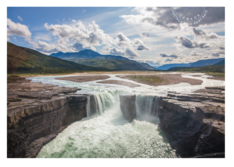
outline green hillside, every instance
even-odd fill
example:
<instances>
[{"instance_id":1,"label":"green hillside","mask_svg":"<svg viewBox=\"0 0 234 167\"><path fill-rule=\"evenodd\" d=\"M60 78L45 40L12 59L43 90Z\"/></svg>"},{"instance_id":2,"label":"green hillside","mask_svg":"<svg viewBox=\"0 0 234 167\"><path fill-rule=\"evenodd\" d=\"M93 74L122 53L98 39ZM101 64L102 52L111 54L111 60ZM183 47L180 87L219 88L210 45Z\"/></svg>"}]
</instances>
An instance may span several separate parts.
<instances>
[{"instance_id":1,"label":"green hillside","mask_svg":"<svg viewBox=\"0 0 234 167\"><path fill-rule=\"evenodd\" d=\"M151 66L147 63L144 63L138 62L140 65L148 70L150 70L155 71L156 69Z\"/></svg>"},{"instance_id":2,"label":"green hillside","mask_svg":"<svg viewBox=\"0 0 234 167\"><path fill-rule=\"evenodd\" d=\"M7 42L7 72L10 73L63 73L81 71L95 71L110 70L106 68L91 67L75 63L70 61L59 59L60 58L51 57L34 50L22 47L17 46L11 43Z\"/></svg>"},{"instance_id":3,"label":"green hillside","mask_svg":"<svg viewBox=\"0 0 234 167\"><path fill-rule=\"evenodd\" d=\"M115 70L148 70L148 69L141 66L140 63L137 63L133 61L129 60L123 60L105 59L74 59L76 60L71 60L77 63L90 66L99 67L104 67Z\"/></svg>"}]
</instances>

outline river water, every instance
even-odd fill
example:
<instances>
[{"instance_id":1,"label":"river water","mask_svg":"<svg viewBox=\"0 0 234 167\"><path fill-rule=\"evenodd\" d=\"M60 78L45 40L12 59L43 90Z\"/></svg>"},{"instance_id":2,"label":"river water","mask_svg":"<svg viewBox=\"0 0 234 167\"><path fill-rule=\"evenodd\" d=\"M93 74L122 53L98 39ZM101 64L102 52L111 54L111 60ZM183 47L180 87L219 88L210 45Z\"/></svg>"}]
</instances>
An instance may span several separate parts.
<instances>
[{"instance_id":1,"label":"river water","mask_svg":"<svg viewBox=\"0 0 234 167\"><path fill-rule=\"evenodd\" d=\"M37 77L29 78L34 82L39 82L51 84L68 87L77 87L83 90L76 92L79 94L91 94L95 95L96 105L99 109L99 113L89 116L91 112L88 101L87 106L87 117L70 125L53 140L44 146L40 151L37 157L40 158L102 158L172 158L176 157L175 150L171 148L165 136L158 126L159 120L157 117L150 114L152 108L157 109L157 104L153 103L154 97L157 96L165 96L168 91L176 91L182 93L190 93L193 91L204 88L207 86L224 86L226 82L207 79L208 75L194 74L183 74L182 77L195 78L191 75L200 75L202 76L195 79L200 79L204 82L200 85L191 85L187 83L182 83L174 85L160 86L155 87L142 84L140 87L131 88L124 86L109 84L100 84L95 81L79 83L62 80L57 80L53 78L63 77L65 76L51 76ZM120 109L119 96L121 94L137 94L136 100L137 118L130 123L124 119ZM136 82L116 77L116 75L109 75L111 80L121 80L136 83ZM143 109L145 114L141 114ZM65 75L69 77L73 75Z\"/></svg>"}]
</instances>

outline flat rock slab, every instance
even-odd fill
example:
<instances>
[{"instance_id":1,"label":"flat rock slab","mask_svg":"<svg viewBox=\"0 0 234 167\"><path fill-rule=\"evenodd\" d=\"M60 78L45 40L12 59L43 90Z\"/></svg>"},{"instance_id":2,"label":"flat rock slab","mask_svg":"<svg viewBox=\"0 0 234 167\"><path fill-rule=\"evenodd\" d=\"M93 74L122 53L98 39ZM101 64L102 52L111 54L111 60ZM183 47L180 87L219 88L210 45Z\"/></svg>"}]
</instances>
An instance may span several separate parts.
<instances>
[{"instance_id":1,"label":"flat rock slab","mask_svg":"<svg viewBox=\"0 0 234 167\"><path fill-rule=\"evenodd\" d=\"M86 82L98 80L102 80L110 78L108 75L89 75L85 76L79 76L63 77L59 77L54 79L60 80L64 80L76 82Z\"/></svg>"},{"instance_id":2,"label":"flat rock slab","mask_svg":"<svg viewBox=\"0 0 234 167\"><path fill-rule=\"evenodd\" d=\"M96 82L98 83L109 84L113 84L127 86L132 88L135 87L139 87L140 85L125 81L113 80L107 80L103 81Z\"/></svg>"}]
</instances>

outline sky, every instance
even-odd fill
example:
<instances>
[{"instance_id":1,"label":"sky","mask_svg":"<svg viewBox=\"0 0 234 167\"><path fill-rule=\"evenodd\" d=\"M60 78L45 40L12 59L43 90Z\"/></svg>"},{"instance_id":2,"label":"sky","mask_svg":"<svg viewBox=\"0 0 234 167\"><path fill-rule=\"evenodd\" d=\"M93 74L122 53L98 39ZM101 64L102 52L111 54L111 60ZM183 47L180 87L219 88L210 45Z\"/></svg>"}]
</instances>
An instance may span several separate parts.
<instances>
[{"instance_id":1,"label":"sky","mask_svg":"<svg viewBox=\"0 0 234 167\"><path fill-rule=\"evenodd\" d=\"M7 40L16 45L34 49L47 55L59 52L76 52L86 49L91 49L102 54L120 55L128 58L147 63L153 66L159 66L164 64L185 63L193 62L204 59L219 58L225 57L225 7L7 7Z\"/></svg>"}]
</instances>

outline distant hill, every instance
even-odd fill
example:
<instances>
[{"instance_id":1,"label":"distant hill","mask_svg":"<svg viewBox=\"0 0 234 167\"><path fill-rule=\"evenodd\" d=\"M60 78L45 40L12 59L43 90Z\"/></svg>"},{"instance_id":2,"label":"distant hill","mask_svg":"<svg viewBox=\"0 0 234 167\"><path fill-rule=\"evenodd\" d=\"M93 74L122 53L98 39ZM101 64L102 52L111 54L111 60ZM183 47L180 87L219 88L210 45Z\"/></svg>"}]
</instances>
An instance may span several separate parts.
<instances>
[{"instance_id":1,"label":"distant hill","mask_svg":"<svg viewBox=\"0 0 234 167\"><path fill-rule=\"evenodd\" d=\"M106 59L123 60L128 60L130 59L120 56L106 55L102 55L92 50L88 49L85 49L87 50L83 50L78 52L69 52L65 53L61 52L51 54L50 56L55 57L62 59L72 60L81 59Z\"/></svg>"},{"instance_id":2,"label":"distant hill","mask_svg":"<svg viewBox=\"0 0 234 167\"><path fill-rule=\"evenodd\" d=\"M192 63L191 64L189 67L200 67L212 65L217 63L225 59L223 58L219 58L217 59L212 59L200 60L196 62Z\"/></svg>"},{"instance_id":3,"label":"distant hill","mask_svg":"<svg viewBox=\"0 0 234 167\"><path fill-rule=\"evenodd\" d=\"M220 73L225 73L225 60L221 60L221 61L215 64L207 66L199 67L174 67L169 69L168 71L181 71L196 72L205 72Z\"/></svg>"},{"instance_id":4,"label":"distant hill","mask_svg":"<svg viewBox=\"0 0 234 167\"><path fill-rule=\"evenodd\" d=\"M162 70L168 70L175 67L200 67L212 65L217 63L225 59L223 58L219 58L217 59L212 59L200 60L196 62L190 63L184 64L186 63L178 64L165 64L159 67L157 67L157 69Z\"/></svg>"},{"instance_id":5,"label":"distant hill","mask_svg":"<svg viewBox=\"0 0 234 167\"><path fill-rule=\"evenodd\" d=\"M189 67L190 66L190 62L189 64L181 63L183 64L165 64L156 68L159 70L167 70L173 67Z\"/></svg>"},{"instance_id":6,"label":"distant hill","mask_svg":"<svg viewBox=\"0 0 234 167\"><path fill-rule=\"evenodd\" d=\"M10 73L62 73L67 72L84 71L88 71L93 70L91 71L110 70L106 68L104 68L90 67L72 62L49 56L43 54L37 51L27 48L17 46L9 42L7 42L7 72Z\"/></svg>"},{"instance_id":7,"label":"distant hill","mask_svg":"<svg viewBox=\"0 0 234 167\"><path fill-rule=\"evenodd\" d=\"M219 62L213 65L225 65L225 60L223 60Z\"/></svg>"},{"instance_id":8,"label":"distant hill","mask_svg":"<svg viewBox=\"0 0 234 167\"><path fill-rule=\"evenodd\" d=\"M73 61L80 64L92 66L97 67L105 67L114 70L145 70L149 70L145 67L144 67L139 63L133 62L135 61L126 60L122 60L106 59L77 59L73 60Z\"/></svg>"},{"instance_id":9,"label":"distant hill","mask_svg":"<svg viewBox=\"0 0 234 167\"><path fill-rule=\"evenodd\" d=\"M103 67L108 68L114 70L156 70L148 64L147 63L143 63L128 59L128 58L120 56L106 55L102 55L92 50L87 49L78 52L68 53L64 53L60 52L51 54L50 56L60 58L66 60L72 61L80 64L97 67Z\"/></svg>"},{"instance_id":10,"label":"distant hill","mask_svg":"<svg viewBox=\"0 0 234 167\"><path fill-rule=\"evenodd\" d=\"M141 66L149 70L158 70L156 69L148 64L149 63L138 62Z\"/></svg>"}]
</instances>

